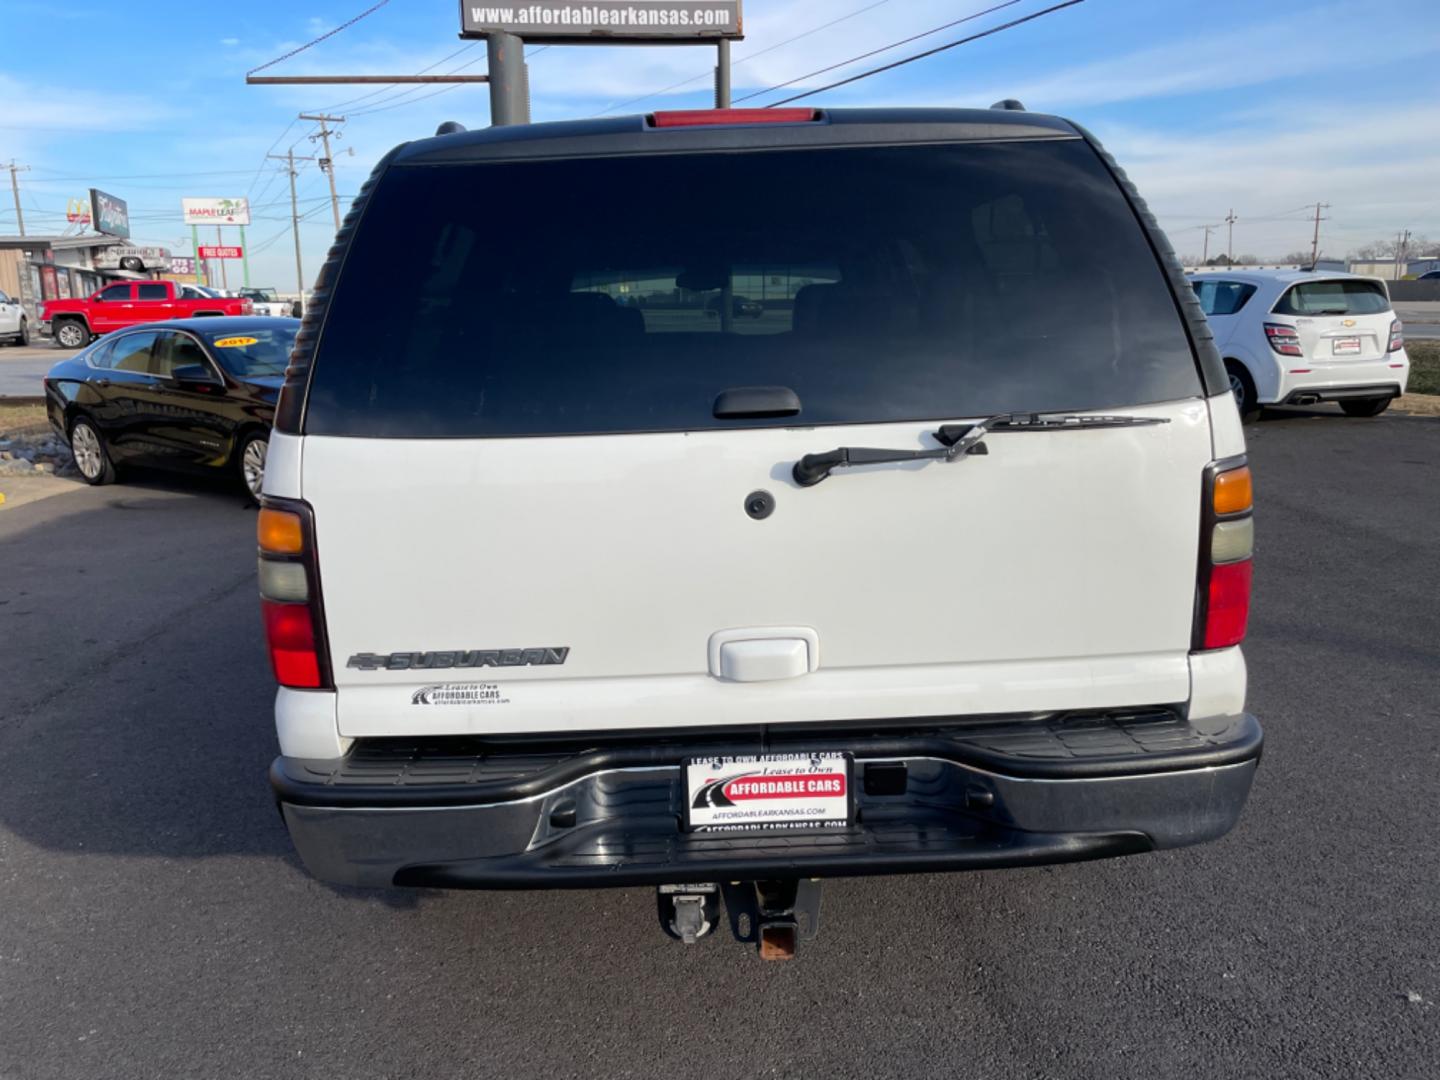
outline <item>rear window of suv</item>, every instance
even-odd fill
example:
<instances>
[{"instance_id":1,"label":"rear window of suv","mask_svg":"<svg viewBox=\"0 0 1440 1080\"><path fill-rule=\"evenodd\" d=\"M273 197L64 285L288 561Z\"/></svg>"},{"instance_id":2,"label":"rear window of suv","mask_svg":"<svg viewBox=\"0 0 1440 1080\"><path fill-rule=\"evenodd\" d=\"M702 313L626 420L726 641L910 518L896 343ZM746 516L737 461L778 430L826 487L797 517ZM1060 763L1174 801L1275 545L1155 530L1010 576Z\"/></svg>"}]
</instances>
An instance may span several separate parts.
<instances>
[{"instance_id":1,"label":"rear window of suv","mask_svg":"<svg viewBox=\"0 0 1440 1080\"><path fill-rule=\"evenodd\" d=\"M1336 315L1363 315L1380 314L1390 310L1390 302L1383 286L1376 282L1360 280L1323 280L1297 284L1285 293L1272 310L1277 314L1303 316Z\"/></svg>"},{"instance_id":2,"label":"rear window of suv","mask_svg":"<svg viewBox=\"0 0 1440 1080\"><path fill-rule=\"evenodd\" d=\"M1201 380L1174 298L1131 206L1093 150L1080 139L1027 142L392 166L378 183L341 268L314 358L303 429L311 434L406 437L509 436L858 423L1116 407L1199 396ZM717 420L711 413L717 394L746 386L789 386L803 403L799 417Z\"/></svg>"}]
</instances>

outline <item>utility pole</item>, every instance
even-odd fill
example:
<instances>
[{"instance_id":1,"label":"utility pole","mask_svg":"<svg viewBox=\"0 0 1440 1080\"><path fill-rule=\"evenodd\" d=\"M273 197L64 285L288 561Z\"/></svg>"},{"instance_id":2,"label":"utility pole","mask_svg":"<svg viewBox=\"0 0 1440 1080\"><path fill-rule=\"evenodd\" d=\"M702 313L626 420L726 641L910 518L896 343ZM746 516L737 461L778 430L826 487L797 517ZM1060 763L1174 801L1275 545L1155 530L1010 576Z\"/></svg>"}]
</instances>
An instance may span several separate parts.
<instances>
[{"instance_id":1,"label":"utility pole","mask_svg":"<svg viewBox=\"0 0 1440 1080\"><path fill-rule=\"evenodd\" d=\"M1402 266L1405 261L1405 253L1408 247L1408 239L1411 231L1407 229L1398 234L1394 260L1394 271L1392 280L1400 280L1402 273Z\"/></svg>"},{"instance_id":2,"label":"utility pole","mask_svg":"<svg viewBox=\"0 0 1440 1080\"><path fill-rule=\"evenodd\" d=\"M1205 225L1201 227L1204 231L1204 238L1202 260L1202 266L1208 265L1208 250L1209 240L1211 232L1218 228L1218 226L1212 225Z\"/></svg>"},{"instance_id":3,"label":"utility pole","mask_svg":"<svg viewBox=\"0 0 1440 1080\"><path fill-rule=\"evenodd\" d=\"M319 167L328 177L335 229L338 234L341 225L334 171L334 164L330 146L330 130L327 125L331 123L344 123L346 118L323 115L300 114L298 118L305 121L317 122L320 126L319 137L323 142L324 156L319 159ZM311 136L312 142L316 136Z\"/></svg>"},{"instance_id":4,"label":"utility pole","mask_svg":"<svg viewBox=\"0 0 1440 1080\"><path fill-rule=\"evenodd\" d=\"M296 188L297 171L294 166L295 160L313 160L313 158L296 158L292 148L285 156L270 154L268 157L287 162L292 210L292 227L294 239L298 292L303 315L305 300L304 278L302 265L298 207Z\"/></svg>"},{"instance_id":5,"label":"utility pole","mask_svg":"<svg viewBox=\"0 0 1440 1080\"><path fill-rule=\"evenodd\" d=\"M11 178L11 182L18 227L18 233L22 238L26 235L17 177L18 172L29 170L30 166L20 166L13 160L7 165Z\"/></svg>"},{"instance_id":6,"label":"utility pole","mask_svg":"<svg viewBox=\"0 0 1440 1080\"><path fill-rule=\"evenodd\" d=\"M1237 219L1233 212L1232 207L1224 220L1228 227L1227 232L1227 264L1233 264L1233 225Z\"/></svg>"},{"instance_id":7,"label":"utility pole","mask_svg":"<svg viewBox=\"0 0 1440 1080\"><path fill-rule=\"evenodd\" d=\"M1314 230L1312 240L1312 256L1310 262L1310 269L1314 269L1316 263L1318 258L1318 244L1319 228L1321 220L1325 220L1321 217L1321 210L1329 208L1330 204L1325 204L1317 201L1315 207Z\"/></svg>"}]
</instances>

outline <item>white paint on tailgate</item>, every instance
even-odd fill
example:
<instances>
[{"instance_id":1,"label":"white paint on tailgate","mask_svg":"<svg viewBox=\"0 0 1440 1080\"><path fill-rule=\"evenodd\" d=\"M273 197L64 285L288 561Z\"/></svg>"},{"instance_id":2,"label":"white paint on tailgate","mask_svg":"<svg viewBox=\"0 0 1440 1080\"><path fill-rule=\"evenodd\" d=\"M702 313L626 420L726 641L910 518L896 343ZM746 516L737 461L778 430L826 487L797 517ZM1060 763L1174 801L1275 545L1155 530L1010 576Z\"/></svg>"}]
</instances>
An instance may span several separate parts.
<instances>
[{"instance_id":1,"label":"white paint on tailgate","mask_svg":"<svg viewBox=\"0 0 1440 1080\"><path fill-rule=\"evenodd\" d=\"M281 687L277 689L275 708L278 739L282 756L312 759L327 759L340 757L347 751L352 740L340 737L336 717L336 694L332 691L297 690Z\"/></svg>"},{"instance_id":2,"label":"white paint on tailgate","mask_svg":"<svg viewBox=\"0 0 1440 1080\"><path fill-rule=\"evenodd\" d=\"M553 732L600 729L677 728L731 724L886 719L1007 712L1140 706L1185 701L1190 691L1190 667L1184 651L1090 659L1067 659L837 670L825 667L804 677L776 682L736 683L702 674L580 679L509 678L500 683L508 700L503 706L429 706L412 704L415 688L445 683L444 672L416 672L402 685L348 686L341 693L340 726L346 736L386 736L404 734L478 734L510 731Z\"/></svg>"},{"instance_id":3,"label":"white paint on tailgate","mask_svg":"<svg viewBox=\"0 0 1440 1080\"><path fill-rule=\"evenodd\" d=\"M262 492L266 495L288 498L300 498L302 477L301 459L305 440L301 437L272 429L269 438Z\"/></svg>"},{"instance_id":4,"label":"white paint on tailgate","mask_svg":"<svg viewBox=\"0 0 1440 1080\"><path fill-rule=\"evenodd\" d=\"M1127 428L992 434L988 454L959 461L840 470L810 490L797 487L788 474L798 456L839 446L930 447L935 423L528 439L416 440L305 438L303 489L315 512L341 731L349 735L471 730L510 731L876 717L1159 703L1186 699L1202 471L1213 453L1206 403L1190 400L1122 411L1169 418L1167 424ZM717 630L740 626L813 627L825 665L802 678L755 684L726 684L709 675L708 641ZM365 671L345 668L352 653L569 648L564 665ZM479 679L504 685L511 704L479 711L409 707L417 687ZM775 513L757 522L744 513L745 496L759 488L776 496Z\"/></svg>"},{"instance_id":5,"label":"white paint on tailgate","mask_svg":"<svg viewBox=\"0 0 1440 1080\"><path fill-rule=\"evenodd\" d=\"M1191 656L1191 687L1189 716L1192 721L1215 717L1233 717L1243 713L1247 681L1247 670L1241 647L1236 647L1196 653Z\"/></svg>"},{"instance_id":6,"label":"white paint on tailgate","mask_svg":"<svg viewBox=\"0 0 1440 1080\"><path fill-rule=\"evenodd\" d=\"M1215 459L1219 460L1244 454L1246 450L1243 426L1233 393L1227 391L1208 399Z\"/></svg>"}]
</instances>

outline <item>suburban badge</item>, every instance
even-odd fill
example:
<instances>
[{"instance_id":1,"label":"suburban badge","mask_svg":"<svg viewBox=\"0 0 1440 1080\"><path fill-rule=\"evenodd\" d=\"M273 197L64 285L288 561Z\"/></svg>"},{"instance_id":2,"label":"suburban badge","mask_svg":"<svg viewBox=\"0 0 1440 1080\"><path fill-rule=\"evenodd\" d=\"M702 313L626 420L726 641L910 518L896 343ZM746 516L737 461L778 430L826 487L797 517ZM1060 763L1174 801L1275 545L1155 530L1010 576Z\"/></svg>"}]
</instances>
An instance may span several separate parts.
<instances>
[{"instance_id":1,"label":"suburban badge","mask_svg":"<svg viewBox=\"0 0 1440 1080\"><path fill-rule=\"evenodd\" d=\"M570 651L569 647L549 647L545 648L517 648L498 650L440 651L426 652L394 652L383 655L366 652L352 655L347 662L347 667L366 671L563 665Z\"/></svg>"}]
</instances>

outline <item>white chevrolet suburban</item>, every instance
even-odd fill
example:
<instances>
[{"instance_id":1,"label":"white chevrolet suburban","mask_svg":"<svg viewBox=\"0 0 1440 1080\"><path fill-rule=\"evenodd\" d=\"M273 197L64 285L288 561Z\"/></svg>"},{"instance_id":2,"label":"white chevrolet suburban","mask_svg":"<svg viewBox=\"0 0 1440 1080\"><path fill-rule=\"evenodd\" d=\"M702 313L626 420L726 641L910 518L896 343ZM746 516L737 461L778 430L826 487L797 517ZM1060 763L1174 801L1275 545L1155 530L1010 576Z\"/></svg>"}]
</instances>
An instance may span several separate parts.
<instances>
[{"instance_id":1,"label":"white chevrolet suburban","mask_svg":"<svg viewBox=\"0 0 1440 1080\"><path fill-rule=\"evenodd\" d=\"M1081 127L1007 106L991 110L725 110L464 131L400 145L375 168L338 236L303 322L271 437L259 526L259 590L278 690L272 786L301 859L319 879L352 885L528 888L656 885L664 926L688 942L714 927L722 893L735 934L782 958L815 929L819 880L835 876L1029 866L1137 853L1217 839L1237 822L1261 755L1262 731L1245 709L1244 636L1251 584L1251 486L1237 406L1201 309L1165 238L1122 172Z\"/></svg>"}]
</instances>

